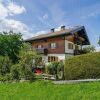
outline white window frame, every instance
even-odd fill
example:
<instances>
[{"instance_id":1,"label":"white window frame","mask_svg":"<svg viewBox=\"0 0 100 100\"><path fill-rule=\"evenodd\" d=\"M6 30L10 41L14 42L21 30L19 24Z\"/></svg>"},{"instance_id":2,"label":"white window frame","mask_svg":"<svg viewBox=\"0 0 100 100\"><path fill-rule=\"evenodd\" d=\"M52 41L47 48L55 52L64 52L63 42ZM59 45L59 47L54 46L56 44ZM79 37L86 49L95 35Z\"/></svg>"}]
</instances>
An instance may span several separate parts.
<instances>
[{"instance_id":1,"label":"white window frame","mask_svg":"<svg viewBox=\"0 0 100 100\"><path fill-rule=\"evenodd\" d=\"M55 49L57 47L57 43L53 42L55 43L50 43L50 47L51 49Z\"/></svg>"},{"instance_id":2,"label":"white window frame","mask_svg":"<svg viewBox=\"0 0 100 100\"><path fill-rule=\"evenodd\" d=\"M42 47L42 45L38 45L38 49L41 49Z\"/></svg>"},{"instance_id":3,"label":"white window frame","mask_svg":"<svg viewBox=\"0 0 100 100\"><path fill-rule=\"evenodd\" d=\"M68 44L68 49L73 50L74 48L74 44L70 42ZM71 45L71 48L69 48L69 45Z\"/></svg>"}]
</instances>

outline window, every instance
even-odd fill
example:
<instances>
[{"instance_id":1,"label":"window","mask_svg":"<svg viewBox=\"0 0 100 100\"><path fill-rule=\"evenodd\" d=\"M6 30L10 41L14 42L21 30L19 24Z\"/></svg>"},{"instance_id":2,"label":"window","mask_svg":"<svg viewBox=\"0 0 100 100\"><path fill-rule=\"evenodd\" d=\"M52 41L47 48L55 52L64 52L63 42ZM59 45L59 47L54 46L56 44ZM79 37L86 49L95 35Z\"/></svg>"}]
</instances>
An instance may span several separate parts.
<instances>
[{"instance_id":1,"label":"window","mask_svg":"<svg viewBox=\"0 0 100 100\"><path fill-rule=\"evenodd\" d=\"M55 43L51 43L50 46L51 49L55 49L57 46L57 44Z\"/></svg>"},{"instance_id":2,"label":"window","mask_svg":"<svg viewBox=\"0 0 100 100\"><path fill-rule=\"evenodd\" d=\"M37 48L40 49L44 46L41 45L38 45Z\"/></svg>"},{"instance_id":3,"label":"window","mask_svg":"<svg viewBox=\"0 0 100 100\"><path fill-rule=\"evenodd\" d=\"M52 56L48 56L48 62L51 62L58 61L58 57Z\"/></svg>"},{"instance_id":4,"label":"window","mask_svg":"<svg viewBox=\"0 0 100 100\"><path fill-rule=\"evenodd\" d=\"M73 44L72 43L68 43L68 49L73 49Z\"/></svg>"}]
</instances>

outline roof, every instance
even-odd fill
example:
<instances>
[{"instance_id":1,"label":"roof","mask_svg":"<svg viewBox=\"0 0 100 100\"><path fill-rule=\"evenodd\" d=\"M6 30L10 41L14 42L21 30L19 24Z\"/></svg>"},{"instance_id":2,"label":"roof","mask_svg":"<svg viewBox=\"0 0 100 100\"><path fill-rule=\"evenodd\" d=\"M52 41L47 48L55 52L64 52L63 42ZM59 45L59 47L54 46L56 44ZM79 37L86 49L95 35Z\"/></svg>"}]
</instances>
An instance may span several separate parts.
<instances>
[{"instance_id":1,"label":"roof","mask_svg":"<svg viewBox=\"0 0 100 100\"><path fill-rule=\"evenodd\" d=\"M84 31L86 34L87 37L87 34L85 30L84 26L78 26L76 27L75 27L63 30L52 32L40 35L32 37L32 38L26 40L24 41L29 41L27 42L32 41L42 39L50 37L60 36L61 35L74 34L74 33L79 31L83 29L84 29ZM90 43L88 37L87 38L87 39L90 45Z\"/></svg>"}]
</instances>

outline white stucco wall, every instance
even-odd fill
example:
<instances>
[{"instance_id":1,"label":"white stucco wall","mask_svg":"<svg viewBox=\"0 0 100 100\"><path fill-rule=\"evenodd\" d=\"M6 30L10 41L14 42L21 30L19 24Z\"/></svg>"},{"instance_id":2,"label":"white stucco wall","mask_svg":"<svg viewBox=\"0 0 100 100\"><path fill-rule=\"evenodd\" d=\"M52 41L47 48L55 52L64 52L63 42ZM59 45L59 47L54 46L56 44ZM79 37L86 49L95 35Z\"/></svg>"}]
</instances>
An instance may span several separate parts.
<instances>
[{"instance_id":1,"label":"white stucco wall","mask_svg":"<svg viewBox=\"0 0 100 100\"><path fill-rule=\"evenodd\" d=\"M74 56L73 54L49 54L46 56L42 56L42 61L43 59L44 63L48 63L48 56L53 56L58 57L58 61L59 61L63 60L64 62L64 60Z\"/></svg>"},{"instance_id":2,"label":"white stucco wall","mask_svg":"<svg viewBox=\"0 0 100 100\"><path fill-rule=\"evenodd\" d=\"M48 54L48 56L53 56L58 57L59 62L60 60L64 60L65 58L65 54Z\"/></svg>"},{"instance_id":3,"label":"white stucco wall","mask_svg":"<svg viewBox=\"0 0 100 100\"><path fill-rule=\"evenodd\" d=\"M69 53L73 54L74 53L74 49L68 49L68 43L72 43L73 44L72 42L65 40L65 53Z\"/></svg>"},{"instance_id":4,"label":"white stucco wall","mask_svg":"<svg viewBox=\"0 0 100 100\"><path fill-rule=\"evenodd\" d=\"M45 63L49 62L48 61L48 56L44 56L44 54L42 57L42 61Z\"/></svg>"},{"instance_id":5,"label":"white stucco wall","mask_svg":"<svg viewBox=\"0 0 100 100\"><path fill-rule=\"evenodd\" d=\"M65 53L73 54L75 49L75 44L74 43L67 40L65 40ZM73 45L73 49L68 49L68 43L74 44ZM79 45L79 50L81 50L81 46L79 44L78 47Z\"/></svg>"},{"instance_id":6,"label":"white stucco wall","mask_svg":"<svg viewBox=\"0 0 100 100\"><path fill-rule=\"evenodd\" d=\"M49 54L46 56L42 55L42 60L45 64L48 63L48 56L53 56L58 57L58 61L63 60L65 60L65 54Z\"/></svg>"}]
</instances>

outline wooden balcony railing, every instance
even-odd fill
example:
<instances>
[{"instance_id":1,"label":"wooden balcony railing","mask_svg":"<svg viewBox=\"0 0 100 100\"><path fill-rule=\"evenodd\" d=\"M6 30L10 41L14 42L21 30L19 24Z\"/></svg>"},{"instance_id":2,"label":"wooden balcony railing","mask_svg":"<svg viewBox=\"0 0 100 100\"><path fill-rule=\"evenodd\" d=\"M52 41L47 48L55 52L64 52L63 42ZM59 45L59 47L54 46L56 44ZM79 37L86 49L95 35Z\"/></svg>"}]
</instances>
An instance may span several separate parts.
<instances>
[{"instance_id":1,"label":"wooden balcony railing","mask_svg":"<svg viewBox=\"0 0 100 100\"><path fill-rule=\"evenodd\" d=\"M48 53L48 49L46 48L36 48L36 51L41 54L45 54L46 55Z\"/></svg>"},{"instance_id":2,"label":"wooden balcony railing","mask_svg":"<svg viewBox=\"0 0 100 100\"><path fill-rule=\"evenodd\" d=\"M86 53L82 50L74 50L74 55L79 55L84 54Z\"/></svg>"}]
</instances>

